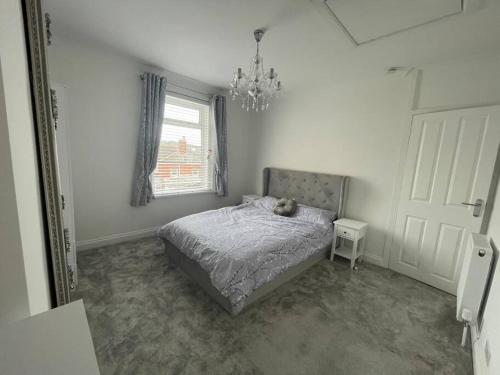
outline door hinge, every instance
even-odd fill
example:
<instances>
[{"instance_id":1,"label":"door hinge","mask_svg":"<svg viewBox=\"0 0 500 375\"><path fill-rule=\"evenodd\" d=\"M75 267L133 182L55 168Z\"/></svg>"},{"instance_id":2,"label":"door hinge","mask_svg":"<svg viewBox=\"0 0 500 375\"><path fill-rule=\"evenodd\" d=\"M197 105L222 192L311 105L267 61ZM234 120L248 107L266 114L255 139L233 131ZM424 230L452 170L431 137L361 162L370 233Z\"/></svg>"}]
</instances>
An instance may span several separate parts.
<instances>
[{"instance_id":1,"label":"door hinge","mask_svg":"<svg viewBox=\"0 0 500 375\"><path fill-rule=\"evenodd\" d=\"M51 100L51 107L52 117L54 121L54 126L57 131L58 113L58 107L56 90L51 88L50 90Z\"/></svg>"},{"instance_id":2,"label":"door hinge","mask_svg":"<svg viewBox=\"0 0 500 375\"><path fill-rule=\"evenodd\" d=\"M65 198L63 194L61 194L61 200L62 208L64 211L65 207Z\"/></svg>"}]
</instances>

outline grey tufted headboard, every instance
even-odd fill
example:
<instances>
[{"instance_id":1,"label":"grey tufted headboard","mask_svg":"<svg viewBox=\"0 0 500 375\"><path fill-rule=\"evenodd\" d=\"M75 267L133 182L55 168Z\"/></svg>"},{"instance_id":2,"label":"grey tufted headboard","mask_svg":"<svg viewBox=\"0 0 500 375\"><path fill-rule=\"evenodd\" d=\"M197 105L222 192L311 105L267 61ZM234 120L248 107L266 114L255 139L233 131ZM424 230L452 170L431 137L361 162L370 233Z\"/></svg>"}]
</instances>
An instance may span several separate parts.
<instances>
[{"instance_id":1,"label":"grey tufted headboard","mask_svg":"<svg viewBox=\"0 0 500 375\"><path fill-rule=\"evenodd\" d=\"M336 212L339 218L344 217L345 205L347 196L349 177L345 176L290 170L275 168L264 168L263 174L263 196L269 195L277 197L282 197L295 198L297 202L310 206L326 209Z\"/></svg>"}]
</instances>

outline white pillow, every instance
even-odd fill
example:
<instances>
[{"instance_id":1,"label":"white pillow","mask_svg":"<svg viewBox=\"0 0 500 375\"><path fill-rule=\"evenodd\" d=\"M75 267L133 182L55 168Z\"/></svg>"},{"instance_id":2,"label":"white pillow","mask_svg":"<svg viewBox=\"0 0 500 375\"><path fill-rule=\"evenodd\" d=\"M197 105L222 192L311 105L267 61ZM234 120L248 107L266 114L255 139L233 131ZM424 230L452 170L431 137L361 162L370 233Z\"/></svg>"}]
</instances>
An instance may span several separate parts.
<instances>
[{"instance_id":1,"label":"white pillow","mask_svg":"<svg viewBox=\"0 0 500 375\"><path fill-rule=\"evenodd\" d=\"M271 196L266 196L262 198L260 198L252 202L255 205L265 209L268 210L272 211L275 205L278 200L278 198Z\"/></svg>"},{"instance_id":2,"label":"white pillow","mask_svg":"<svg viewBox=\"0 0 500 375\"><path fill-rule=\"evenodd\" d=\"M299 204L295 213L293 217L300 220L319 224L324 225L331 225L333 221L337 218L337 214L334 212L329 210L318 208L313 207L301 204Z\"/></svg>"}]
</instances>

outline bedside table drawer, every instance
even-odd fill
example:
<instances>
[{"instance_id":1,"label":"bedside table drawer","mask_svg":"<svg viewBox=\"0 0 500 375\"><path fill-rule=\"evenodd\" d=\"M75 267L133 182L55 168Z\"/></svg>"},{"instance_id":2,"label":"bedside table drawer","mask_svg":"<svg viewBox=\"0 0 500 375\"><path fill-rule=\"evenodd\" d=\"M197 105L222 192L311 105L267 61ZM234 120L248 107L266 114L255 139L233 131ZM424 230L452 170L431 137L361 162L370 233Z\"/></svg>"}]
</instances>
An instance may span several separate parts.
<instances>
[{"instance_id":1,"label":"bedside table drawer","mask_svg":"<svg viewBox=\"0 0 500 375\"><path fill-rule=\"evenodd\" d=\"M348 239L355 239L357 235L357 231L356 231L352 229L340 226L337 229L337 236L340 237Z\"/></svg>"}]
</instances>

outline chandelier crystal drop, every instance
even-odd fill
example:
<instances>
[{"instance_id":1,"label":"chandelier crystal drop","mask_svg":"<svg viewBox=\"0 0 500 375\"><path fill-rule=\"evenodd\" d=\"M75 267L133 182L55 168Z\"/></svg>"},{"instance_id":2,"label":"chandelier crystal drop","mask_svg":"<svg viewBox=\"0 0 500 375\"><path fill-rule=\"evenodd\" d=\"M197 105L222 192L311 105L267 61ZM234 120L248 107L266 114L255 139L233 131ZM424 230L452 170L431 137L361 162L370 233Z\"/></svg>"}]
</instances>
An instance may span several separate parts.
<instances>
[{"instance_id":1,"label":"chandelier crystal drop","mask_svg":"<svg viewBox=\"0 0 500 375\"><path fill-rule=\"evenodd\" d=\"M264 33L264 29L258 29L254 31L254 35L257 45L256 56L252 59L252 63L248 74L243 73L242 68L238 68L230 85L230 93L234 101L238 96L242 103L242 108L248 111L251 109L257 112L266 110L270 103L271 99L277 97L282 87L281 82L277 80L278 75L273 67L267 72L264 71L263 60L259 50L259 45Z\"/></svg>"}]
</instances>

